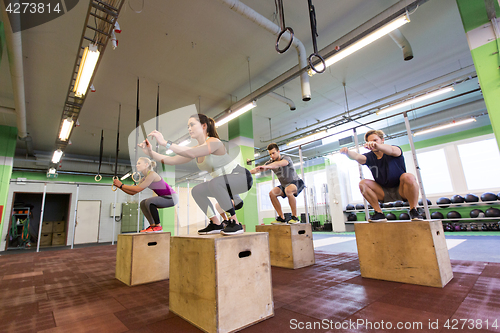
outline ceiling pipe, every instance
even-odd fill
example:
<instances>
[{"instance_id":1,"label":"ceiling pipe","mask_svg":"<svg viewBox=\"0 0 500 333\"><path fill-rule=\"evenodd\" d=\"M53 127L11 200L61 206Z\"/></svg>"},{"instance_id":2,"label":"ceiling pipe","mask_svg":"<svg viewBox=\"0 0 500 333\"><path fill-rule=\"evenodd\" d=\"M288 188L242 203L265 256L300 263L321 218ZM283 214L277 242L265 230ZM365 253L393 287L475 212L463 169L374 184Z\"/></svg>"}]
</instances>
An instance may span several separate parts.
<instances>
[{"instance_id":1,"label":"ceiling pipe","mask_svg":"<svg viewBox=\"0 0 500 333\"><path fill-rule=\"evenodd\" d=\"M408 41L398 28L389 33L389 35L398 46L402 49L405 62L410 60L413 59L413 54L411 46Z\"/></svg>"},{"instance_id":2,"label":"ceiling pipe","mask_svg":"<svg viewBox=\"0 0 500 333\"><path fill-rule=\"evenodd\" d=\"M268 96L273 98L286 104L289 106L291 111L295 111L296 109L294 102L290 99L288 98L273 92L269 92Z\"/></svg>"},{"instance_id":3,"label":"ceiling pipe","mask_svg":"<svg viewBox=\"0 0 500 333\"><path fill-rule=\"evenodd\" d=\"M262 27L276 36L280 35L281 29L277 25L238 0L218 0L229 7L229 8ZM308 67L307 56L305 48L302 42L296 37L294 37L292 44L296 49L299 60L299 68L303 69ZM302 101L309 101L311 98L311 92L309 78L306 71L300 74L300 78L302 90ZM289 40L285 34L283 38L286 43Z\"/></svg>"},{"instance_id":4,"label":"ceiling pipe","mask_svg":"<svg viewBox=\"0 0 500 333\"><path fill-rule=\"evenodd\" d=\"M28 156L33 156L34 154L32 140L27 131L25 94L24 83L24 76L22 52L22 46L21 31L14 33L12 28L13 26L20 27L20 14L11 14L11 18L3 7L3 14L4 28L7 44L7 51L13 91L15 109L13 109L16 115L16 123L18 131L18 135L19 139L25 142L26 150ZM0 108L2 113L12 113L10 108L4 108ZM12 23L10 20L12 17Z\"/></svg>"},{"instance_id":5,"label":"ceiling pipe","mask_svg":"<svg viewBox=\"0 0 500 333\"><path fill-rule=\"evenodd\" d=\"M14 33L12 29L12 22L16 26L20 25L20 14L12 14L11 17L14 20L11 22L6 10L4 6L3 8L3 15L4 27L7 44L7 51L11 76L14 97L15 109L17 113L16 124L17 122L18 137L22 139L27 136L26 113L24 82L23 62L22 55L22 46L21 31ZM2 6L4 5L2 0Z\"/></svg>"}]
</instances>

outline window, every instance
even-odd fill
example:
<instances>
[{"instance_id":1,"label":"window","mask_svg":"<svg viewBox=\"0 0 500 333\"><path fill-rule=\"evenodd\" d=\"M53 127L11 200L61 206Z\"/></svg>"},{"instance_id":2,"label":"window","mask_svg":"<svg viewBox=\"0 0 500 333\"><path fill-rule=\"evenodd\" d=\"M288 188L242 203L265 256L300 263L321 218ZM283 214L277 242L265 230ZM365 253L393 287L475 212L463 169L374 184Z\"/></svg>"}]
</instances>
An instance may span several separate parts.
<instances>
[{"instance_id":1,"label":"window","mask_svg":"<svg viewBox=\"0 0 500 333\"><path fill-rule=\"evenodd\" d=\"M426 194L433 194L449 192L453 192L453 187L445 154L443 148L426 152L417 153L417 157L424 188Z\"/></svg>"},{"instance_id":2,"label":"window","mask_svg":"<svg viewBox=\"0 0 500 333\"><path fill-rule=\"evenodd\" d=\"M259 183L258 186L258 192L260 204L260 209L261 211L266 210L272 210L273 208L272 204L269 197L269 192L271 191L272 187L272 183L273 182L269 181L267 182Z\"/></svg>"},{"instance_id":3,"label":"window","mask_svg":"<svg viewBox=\"0 0 500 333\"><path fill-rule=\"evenodd\" d=\"M337 164L348 176L348 184L350 187L351 198L348 198L348 202L360 202L364 200L359 189L360 176L359 173L359 163L350 159L344 155L336 153L330 156L331 162ZM362 170L364 178L373 180L373 177L369 169L366 165L362 165ZM363 154L369 151L366 148L360 147L360 154Z\"/></svg>"},{"instance_id":4,"label":"window","mask_svg":"<svg viewBox=\"0 0 500 333\"><path fill-rule=\"evenodd\" d=\"M500 154L495 138L484 140L465 144L457 145L466 180L468 190L477 190L498 187L500 187L500 177L498 171L498 167L500 164Z\"/></svg>"}]
</instances>

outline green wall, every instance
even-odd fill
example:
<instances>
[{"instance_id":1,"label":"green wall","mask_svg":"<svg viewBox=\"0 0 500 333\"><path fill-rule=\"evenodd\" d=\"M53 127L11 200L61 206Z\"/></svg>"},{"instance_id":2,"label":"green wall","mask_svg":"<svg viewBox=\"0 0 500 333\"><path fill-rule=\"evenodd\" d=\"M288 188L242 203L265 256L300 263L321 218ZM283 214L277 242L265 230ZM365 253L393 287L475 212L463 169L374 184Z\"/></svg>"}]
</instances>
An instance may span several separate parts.
<instances>
[{"instance_id":1,"label":"green wall","mask_svg":"<svg viewBox=\"0 0 500 333\"><path fill-rule=\"evenodd\" d=\"M228 124L228 140L231 140L240 136L253 139L253 126L252 111L249 111L238 117L232 120ZM253 152L249 158L253 159ZM252 149L253 150L253 146Z\"/></svg>"},{"instance_id":2,"label":"green wall","mask_svg":"<svg viewBox=\"0 0 500 333\"><path fill-rule=\"evenodd\" d=\"M493 36L493 28L488 18L485 1L479 0L456 0L465 32L467 36L469 47L473 47L471 54L481 88L484 100L487 108L493 131L496 137L498 146L500 147L500 55L499 51L500 47L500 39L490 38L484 33L489 31ZM495 7L496 17L500 17L500 7L498 1L494 0L492 2ZM485 30L480 33L482 26L487 24L491 25Z\"/></svg>"},{"instance_id":3,"label":"green wall","mask_svg":"<svg viewBox=\"0 0 500 333\"><path fill-rule=\"evenodd\" d=\"M13 161L17 139L17 128L6 126L0 126L0 159L5 161L0 167L0 204L3 208L0 218L0 237L3 237L2 233L4 220L8 223L9 219L3 219L6 214L5 210L9 191L12 168L11 164Z\"/></svg>"},{"instance_id":4,"label":"green wall","mask_svg":"<svg viewBox=\"0 0 500 333\"><path fill-rule=\"evenodd\" d=\"M254 176L254 183L251 188L246 194L244 198L244 206L235 213L239 221L245 225L247 232L255 232L255 227L258 223L258 212L257 193L257 189L256 182ZM254 151L254 147L240 146L241 152L245 161L248 158L253 159ZM245 163L243 166L250 170L255 167L254 164L249 166Z\"/></svg>"},{"instance_id":5,"label":"green wall","mask_svg":"<svg viewBox=\"0 0 500 333\"><path fill-rule=\"evenodd\" d=\"M103 176L102 180L98 182L95 181L94 176L77 175L65 174L58 174L58 178L47 178L46 172L42 170L42 172L15 171L12 172L11 179L23 178L27 178L29 180L49 182L67 182L84 183L107 184L112 184L113 180L111 176ZM133 181L129 178L123 181L124 184L132 185Z\"/></svg>"},{"instance_id":6,"label":"green wall","mask_svg":"<svg viewBox=\"0 0 500 333\"><path fill-rule=\"evenodd\" d=\"M488 19L484 1L482 0L457 0L457 3L462 20L463 25L466 32L474 29L479 27L488 22ZM496 12L496 16L500 18L500 9L498 3L498 1L494 0Z\"/></svg>"},{"instance_id":7,"label":"green wall","mask_svg":"<svg viewBox=\"0 0 500 333\"><path fill-rule=\"evenodd\" d=\"M167 232L171 232L171 235L175 235L175 228L176 224L175 213L175 207L168 207L170 208L159 209L159 215L161 224L163 231ZM164 165L162 170L171 173L174 177L168 177L163 179L175 190L175 166Z\"/></svg>"}]
</instances>

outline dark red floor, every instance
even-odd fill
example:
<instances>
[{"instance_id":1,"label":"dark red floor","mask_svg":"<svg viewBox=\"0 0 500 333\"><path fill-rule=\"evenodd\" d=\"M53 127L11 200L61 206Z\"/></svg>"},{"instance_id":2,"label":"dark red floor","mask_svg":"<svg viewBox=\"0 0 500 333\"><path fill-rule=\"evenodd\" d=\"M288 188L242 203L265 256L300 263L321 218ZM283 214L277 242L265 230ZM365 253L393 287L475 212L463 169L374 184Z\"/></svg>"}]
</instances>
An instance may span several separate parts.
<instances>
[{"instance_id":1,"label":"dark red floor","mask_svg":"<svg viewBox=\"0 0 500 333\"><path fill-rule=\"evenodd\" d=\"M434 332L447 331L444 325L448 320L450 332L500 331L500 264L452 260L454 279L443 289L361 278L356 254L348 253L333 254L316 251L316 265L296 270L272 268L275 317L247 328L241 332L393 332L399 331ZM130 288L114 278L116 246L97 246L79 249L8 255L0 256L0 332L100 332L201 332L196 328L168 310L168 280ZM407 330L397 329L398 323L414 328ZM346 329L336 329L335 325L342 325Z\"/></svg>"}]
</instances>

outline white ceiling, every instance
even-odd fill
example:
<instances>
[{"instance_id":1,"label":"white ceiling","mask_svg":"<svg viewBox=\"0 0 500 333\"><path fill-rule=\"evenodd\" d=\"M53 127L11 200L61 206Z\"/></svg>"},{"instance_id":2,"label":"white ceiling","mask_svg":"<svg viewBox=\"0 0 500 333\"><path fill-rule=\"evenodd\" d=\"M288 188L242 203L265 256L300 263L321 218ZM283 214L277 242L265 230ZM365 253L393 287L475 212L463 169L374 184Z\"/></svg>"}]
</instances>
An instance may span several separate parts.
<instances>
[{"instance_id":1,"label":"white ceiling","mask_svg":"<svg viewBox=\"0 0 500 333\"><path fill-rule=\"evenodd\" d=\"M126 147L128 136L135 127L137 77L140 79L140 98L141 124L155 116L157 87L160 86L161 114L193 104L203 113L215 116L246 95L258 88L297 65L297 54L293 48L281 55L274 50L275 36L236 13L216 0L144 0L143 12L137 13L131 9L140 9L143 1L127 0L118 20L122 30L117 50L107 47L94 80L97 91L88 95L79 118L80 126L73 131L71 138L72 144L66 148L66 155L99 156L100 131L104 130L104 157L114 160L118 106L122 105L120 134L122 147ZM435 85L475 70L455 0L430 0L411 13L411 22L400 29L412 46L415 59L405 62L398 46L387 36L327 69L325 73L311 77L312 100L308 102L302 102L299 78L294 79L275 91L292 99L298 108L292 113L287 106L269 97L262 97L253 113L255 147L266 147L270 138L269 117L272 123L273 137L289 134L294 135L295 130L342 113L346 110L343 83L345 81L349 106L351 110L402 91L420 85L432 80ZM88 7L88 1L79 1L75 8L55 20L22 32L28 133L32 137L35 151L49 154L53 149ZM319 50L325 47L394 4L397 0L313 0L317 14ZM284 1L286 22L304 44L308 54L312 53L312 46L307 1ZM5 52L0 65L0 106L14 108L14 102L7 58ZM274 0L243 0L245 4L276 23ZM16 126L15 115L0 113L0 125ZM471 96L454 101L454 106L471 101ZM166 136L180 129L161 128ZM182 120L172 114L172 124L183 124ZM119 158L128 159L128 149L123 148ZM477 89L477 81L472 81L465 89ZM364 121L372 121L376 116L368 116ZM384 127L401 121L386 122ZM479 93L472 100L482 99ZM18 148L25 147L19 140Z\"/></svg>"}]
</instances>

